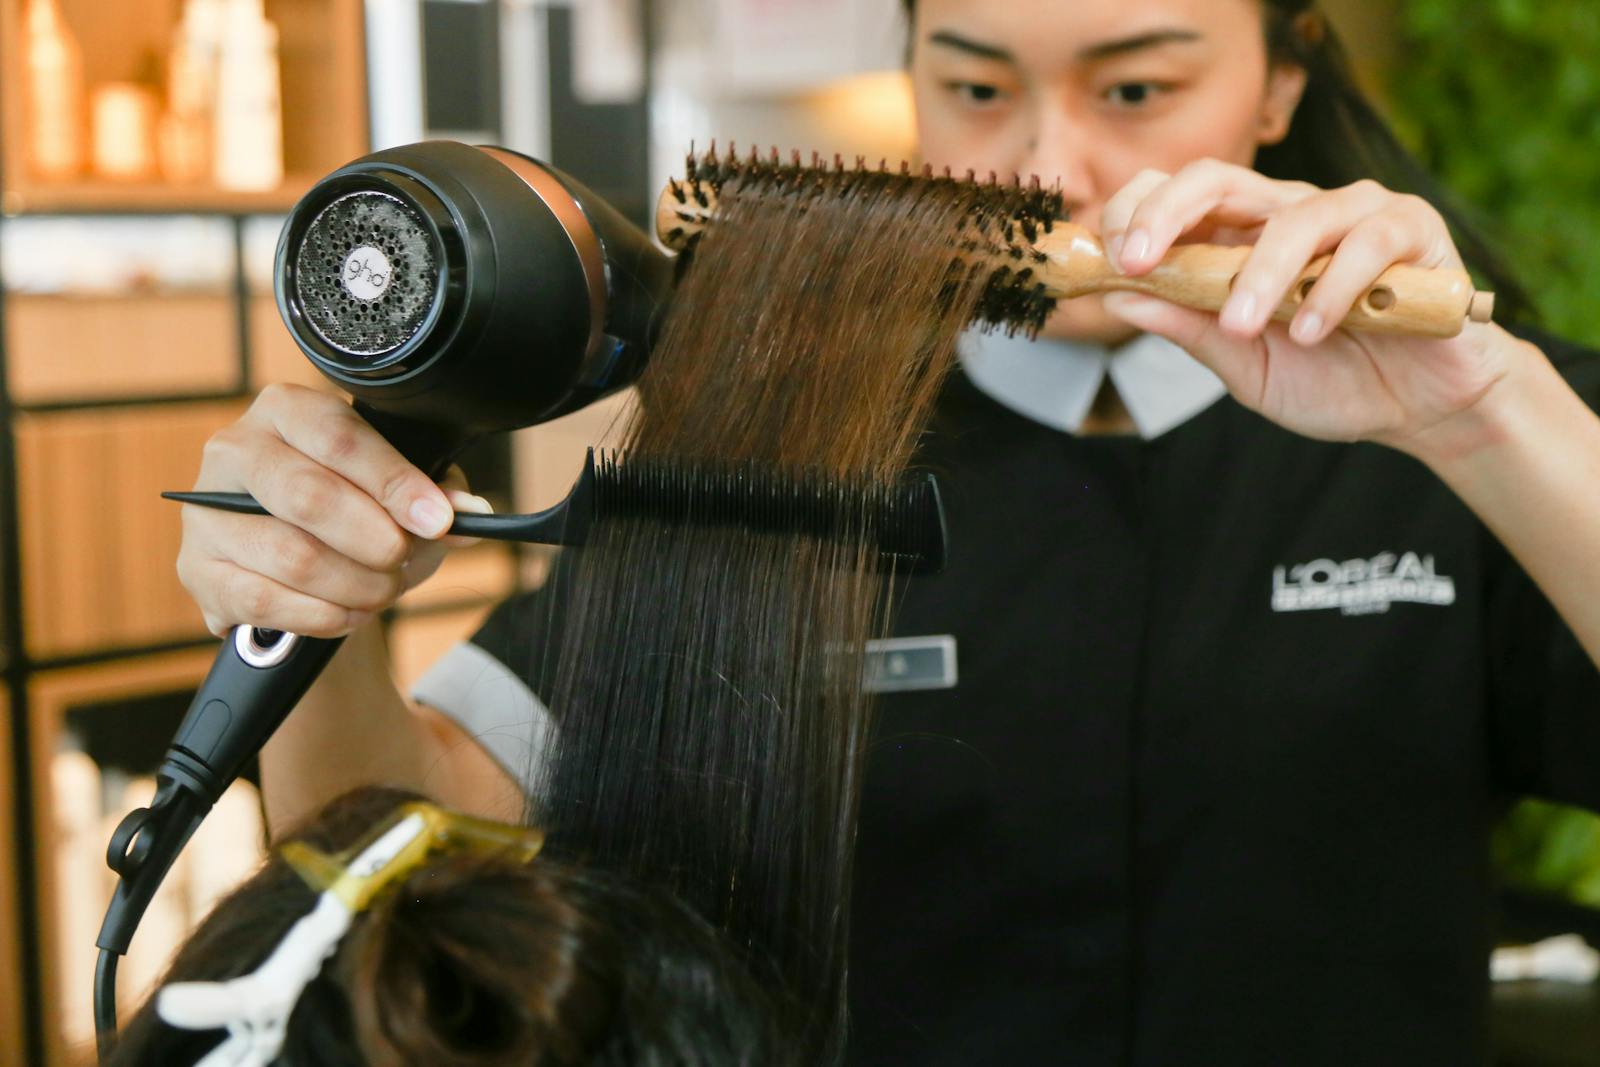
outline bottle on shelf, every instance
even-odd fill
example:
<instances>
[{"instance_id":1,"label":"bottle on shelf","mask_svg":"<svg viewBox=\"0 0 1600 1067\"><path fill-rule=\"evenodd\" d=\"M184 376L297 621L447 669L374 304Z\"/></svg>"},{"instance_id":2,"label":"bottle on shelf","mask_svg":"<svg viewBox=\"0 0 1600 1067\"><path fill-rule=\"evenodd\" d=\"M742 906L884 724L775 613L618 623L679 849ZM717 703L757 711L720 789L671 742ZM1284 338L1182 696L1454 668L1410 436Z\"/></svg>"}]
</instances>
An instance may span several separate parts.
<instances>
[{"instance_id":1,"label":"bottle on shelf","mask_svg":"<svg viewBox=\"0 0 1600 1067\"><path fill-rule=\"evenodd\" d=\"M156 136L159 101L153 89L136 82L107 82L96 87L92 95L92 151L93 170L97 177L126 181L150 180L156 176L157 166Z\"/></svg>"},{"instance_id":2,"label":"bottle on shelf","mask_svg":"<svg viewBox=\"0 0 1600 1067\"><path fill-rule=\"evenodd\" d=\"M211 175L218 67L223 11L220 0L187 0L168 60L166 81L167 97L159 134L162 176L173 183L194 183L206 181Z\"/></svg>"},{"instance_id":3,"label":"bottle on shelf","mask_svg":"<svg viewBox=\"0 0 1600 1067\"><path fill-rule=\"evenodd\" d=\"M225 0L219 51L213 146L213 179L222 188L245 191L274 190L283 182L283 149L277 27L265 17L261 0Z\"/></svg>"},{"instance_id":4,"label":"bottle on shelf","mask_svg":"<svg viewBox=\"0 0 1600 1067\"><path fill-rule=\"evenodd\" d=\"M61 180L79 176L85 161L85 119L82 56L55 0L28 0L24 15L25 117L24 125L25 159L33 176L42 180Z\"/></svg>"}]
</instances>

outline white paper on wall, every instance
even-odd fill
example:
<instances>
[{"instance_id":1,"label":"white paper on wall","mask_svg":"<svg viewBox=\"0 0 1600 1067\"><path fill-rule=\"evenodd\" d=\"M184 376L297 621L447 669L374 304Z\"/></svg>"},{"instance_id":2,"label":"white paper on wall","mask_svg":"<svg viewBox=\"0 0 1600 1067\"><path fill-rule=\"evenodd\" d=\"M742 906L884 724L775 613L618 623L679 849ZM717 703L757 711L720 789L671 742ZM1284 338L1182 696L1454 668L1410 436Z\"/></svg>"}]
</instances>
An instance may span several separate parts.
<instances>
[{"instance_id":1,"label":"white paper on wall","mask_svg":"<svg viewBox=\"0 0 1600 1067\"><path fill-rule=\"evenodd\" d=\"M578 99L587 104L627 103L636 100L643 94L645 74L644 36L640 0L575 0L573 7L573 92Z\"/></svg>"},{"instance_id":2,"label":"white paper on wall","mask_svg":"<svg viewBox=\"0 0 1600 1067\"><path fill-rule=\"evenodd\" d=\"M903 46L904 27L897 0L709 0L715 44L708 58L714 72L714 83L725 93L791 92L813 89L840 77L898 67Z\"/></svg>"}]
</instances>

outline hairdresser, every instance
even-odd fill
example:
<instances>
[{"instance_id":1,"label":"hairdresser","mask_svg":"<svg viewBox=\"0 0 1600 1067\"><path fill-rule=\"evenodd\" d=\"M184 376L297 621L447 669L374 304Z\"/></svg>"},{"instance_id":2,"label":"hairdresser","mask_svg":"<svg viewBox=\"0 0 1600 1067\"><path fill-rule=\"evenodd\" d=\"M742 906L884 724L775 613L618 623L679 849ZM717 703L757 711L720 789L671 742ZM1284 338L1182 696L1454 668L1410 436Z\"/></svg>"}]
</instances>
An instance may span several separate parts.
<instances>
[{"instance_id":1,"label":"hairdresser","mask_svg":"<svg viewBox=\"0 0 1600 1067\"><path fill-rule=\"evenodd\" d=\"M1486 957L1493 934L1487 831L1503 797L1529 793L1600 809L1600 359L1549 336L1480 323L1445 341L1345 333L1336 324L1389 265L1471 266L1500 297L1500 322L1519 317L1519 291L1360 97L1328 25L1307 0L920 0L909 52L923 157L937 165L1058 177L1074 218L1101 232L1124 271L1146 272L1179 240L1254 244L1220 316L1124 295L1064 302L1038 340L969 336L924 449L945 490L954 556L947 573L909 586L896 628L918 651L903 691L885 697L866 776L854 916L852 1062L864 1064L1467 1064L1486 1060ZM206 448L198 488L254 492L280 519L186 509L180 574L217 633L240 621L351 640L262 755L269 818L279 826L362 781L422 788L452 805L504 818L521 804L517 779L554 727L522 675L550 634L538 600L515 599L433 669L409 702L393 687L373 615L437 566L452 507L482 508L458 483L436 488L334 399L290 387L271 389ZM1308 261L1331 251L1333 260L1291 324L1266 321Z\"/></svg>"}]
</instances>

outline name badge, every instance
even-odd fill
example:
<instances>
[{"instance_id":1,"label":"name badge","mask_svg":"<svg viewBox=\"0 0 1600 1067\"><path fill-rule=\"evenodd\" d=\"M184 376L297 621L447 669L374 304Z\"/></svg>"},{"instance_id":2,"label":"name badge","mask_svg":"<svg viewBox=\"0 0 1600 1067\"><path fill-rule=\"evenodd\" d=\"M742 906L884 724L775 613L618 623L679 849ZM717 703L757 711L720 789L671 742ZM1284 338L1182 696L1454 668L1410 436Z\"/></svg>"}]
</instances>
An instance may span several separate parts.
<instances>
[{"instance_id":1,"label":"name badge","mask_svg":"<svg viewBox=\"0 0 1600 1067\"><path fill-rule=\"evenodd\" d=\"M955 688L957 681L956 641L952 634L870 640L867 644L865 659L865 687L867 692L878 693Z\"/></svg>"}]
</instances>

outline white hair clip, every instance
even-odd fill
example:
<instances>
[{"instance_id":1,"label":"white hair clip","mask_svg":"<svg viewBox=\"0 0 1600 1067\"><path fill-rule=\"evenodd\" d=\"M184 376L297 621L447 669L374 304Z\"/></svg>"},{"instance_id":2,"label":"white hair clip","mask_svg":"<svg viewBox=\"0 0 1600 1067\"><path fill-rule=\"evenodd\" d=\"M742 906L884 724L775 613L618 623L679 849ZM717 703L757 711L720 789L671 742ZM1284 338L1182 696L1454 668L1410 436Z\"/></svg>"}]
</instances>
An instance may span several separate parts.
<instances>
[{"instance_id":1,"label":"white hair clip","mask_svg":"<svg viewBox=\"0 0 1600 1067\"><path fill-rule=\"evenodd\" d=\"M433 849L470 847L509 854L522 863L538 855L544 836L538 829L511 826L456 814L420 801L402 805L347 864L296 841L285 845L280 854L314 887L322 890L312 911L294 923L277 946L254 972L228 980L170 983L157 993L156 1012L167 1025L186 1030L225 1029L228 1036L194 1067L266 1067L280 1054L286 1035L288 1021L302 993L336 951L355 918L382 889L418 868Z\"/></svg>"}]
</instances>

